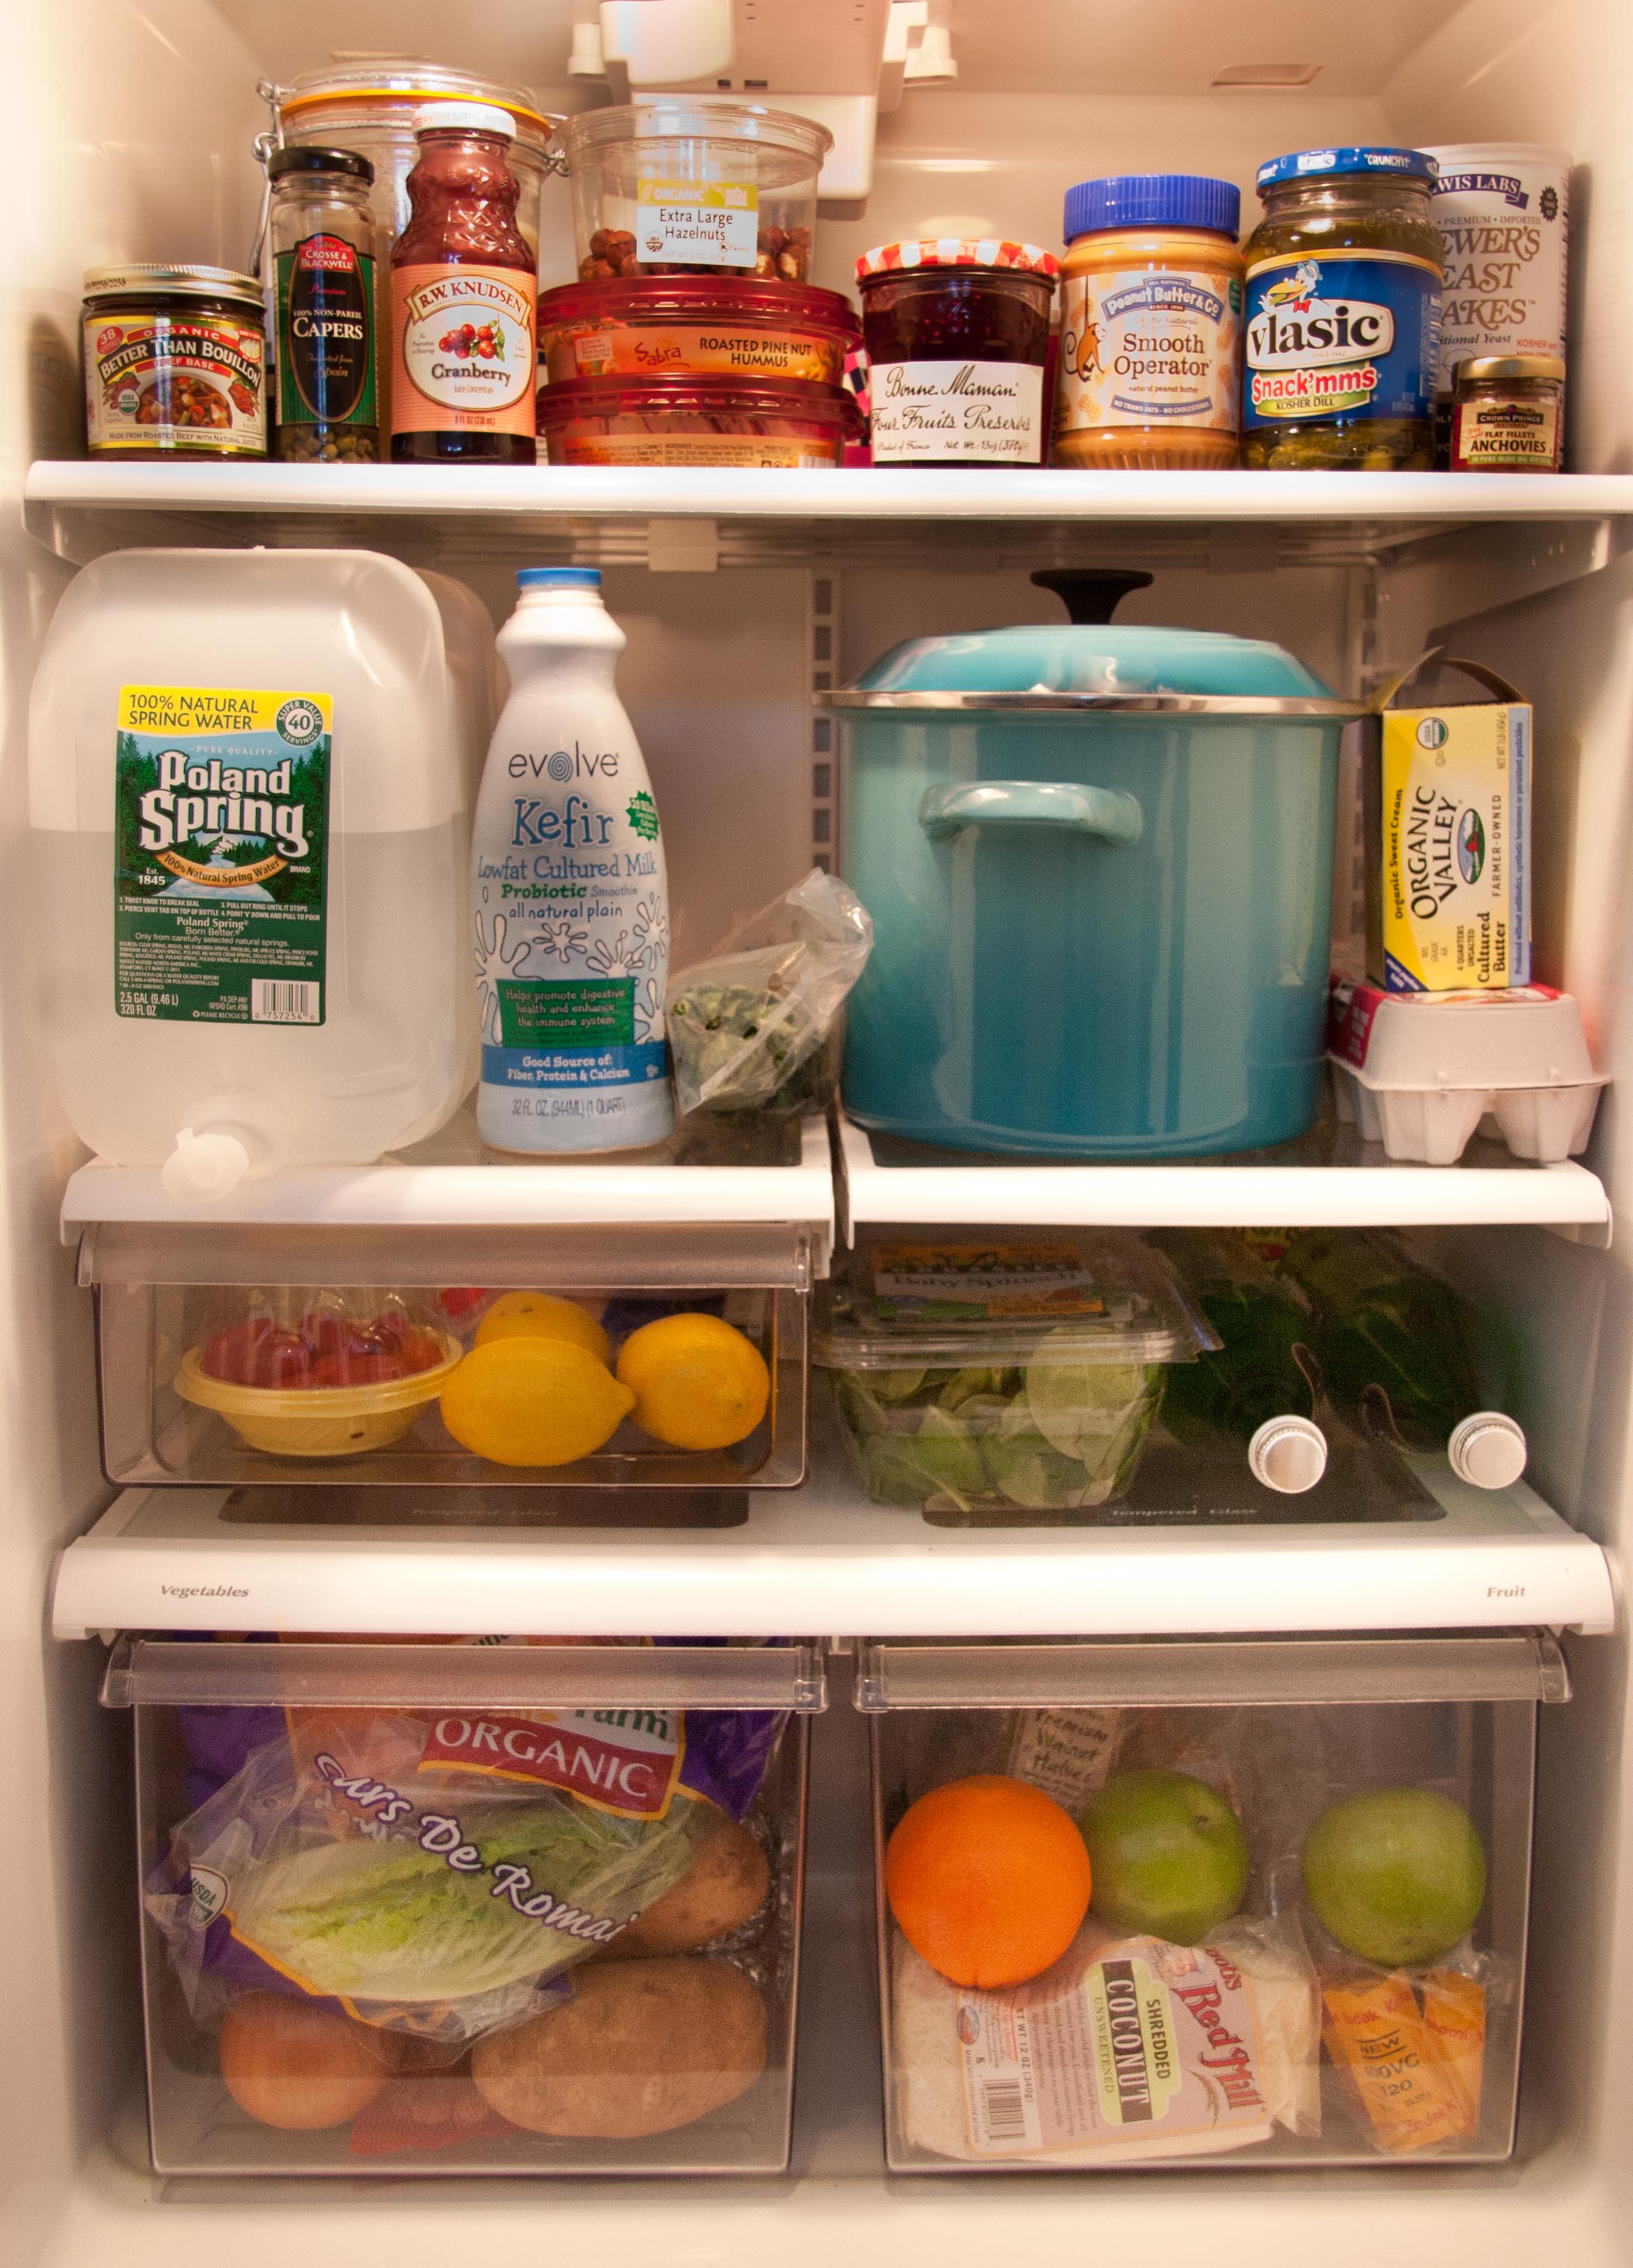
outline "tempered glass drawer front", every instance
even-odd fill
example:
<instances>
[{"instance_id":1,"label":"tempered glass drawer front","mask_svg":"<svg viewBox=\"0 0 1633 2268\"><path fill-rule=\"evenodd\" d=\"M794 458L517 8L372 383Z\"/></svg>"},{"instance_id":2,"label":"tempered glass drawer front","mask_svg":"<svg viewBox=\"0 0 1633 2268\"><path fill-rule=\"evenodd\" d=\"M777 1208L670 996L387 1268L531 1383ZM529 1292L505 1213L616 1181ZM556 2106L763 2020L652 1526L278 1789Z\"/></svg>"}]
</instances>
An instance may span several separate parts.
<instances>
[{"instance_id":1,"label":"tempered glass drawer front","mask_svg":"<svg viewBox=\"0 0 1633 2268\"><path fill-rule=\"evenodd\" d=\"M1543 1633L1379 1638L863 1645L857 1701L871 1715L888 2160L900 2172L1345 2165L1401 2167L1501 2161L1511 2153L1518 2074L1538 1704L1569 1697L1563 1660Z\"/></svg>"}]
</instances>

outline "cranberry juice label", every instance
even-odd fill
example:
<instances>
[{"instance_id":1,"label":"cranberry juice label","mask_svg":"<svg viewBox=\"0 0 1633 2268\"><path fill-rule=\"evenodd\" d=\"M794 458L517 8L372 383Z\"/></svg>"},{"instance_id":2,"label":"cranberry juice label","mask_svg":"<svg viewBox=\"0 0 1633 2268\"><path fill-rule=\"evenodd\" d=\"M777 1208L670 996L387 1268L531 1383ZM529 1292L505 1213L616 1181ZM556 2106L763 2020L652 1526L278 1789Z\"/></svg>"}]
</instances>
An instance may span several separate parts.
<instances>
[{"instance_id":1,"label":"cranberry juice label","mask_svg":"<svg viewBox=\"0 0 1633 2268\"><path fill-rule=\"evenodd\" d=\"M443 263L408 264L393 270L393 346L392 420L394 432L468 432L535 434L536 281L519 269Z\"/></svg>"},{"instance_id":2,"label":"cranberry juice label","mask_svg":"<svg viewBox=\"0 0 1633 2268\"><path fill-rule=\"evenodd\" d=\"M1439 337L1440 276L1429 262L1395 253L1349 249L1332 260L1296 254L1266 259L1249 269L1246 282L1243 420L1245 430L1281 427L1289 422L1332 419L1420 420L1432 414Z\"/></svg>"}]
</instances>

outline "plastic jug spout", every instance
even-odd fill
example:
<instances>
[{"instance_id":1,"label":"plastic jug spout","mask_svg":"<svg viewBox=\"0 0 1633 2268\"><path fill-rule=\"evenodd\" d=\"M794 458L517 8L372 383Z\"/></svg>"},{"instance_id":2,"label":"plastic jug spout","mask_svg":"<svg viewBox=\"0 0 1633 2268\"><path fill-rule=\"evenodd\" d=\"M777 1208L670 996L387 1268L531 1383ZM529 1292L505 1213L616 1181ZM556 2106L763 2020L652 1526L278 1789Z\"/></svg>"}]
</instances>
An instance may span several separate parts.
<instances>
[{"instance_id":1,"label":"plastic jug spout","mask_svg":"<svg viewBox=\"0 0 1633 2268\"><path fill-rule=\"evenodd\" d=\"M280 1118L256 1096L223 1098L216 1108L195 1113L195 1123L178 1130L175 1147L160 1169L165 1192L175 1202L193 1204L216 1203L227 1197L243 1179L269 1174L283 1162L288 1149Z\"/></svg>"}]
</instances>

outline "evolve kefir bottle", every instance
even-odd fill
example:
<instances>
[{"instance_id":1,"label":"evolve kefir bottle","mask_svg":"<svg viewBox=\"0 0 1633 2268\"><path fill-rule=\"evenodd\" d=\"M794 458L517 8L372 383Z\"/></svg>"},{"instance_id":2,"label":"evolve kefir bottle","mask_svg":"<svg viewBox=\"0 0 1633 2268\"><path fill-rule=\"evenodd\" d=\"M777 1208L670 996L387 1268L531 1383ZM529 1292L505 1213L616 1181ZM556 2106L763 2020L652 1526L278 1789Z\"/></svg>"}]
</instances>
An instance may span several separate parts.
<instances>
[{"instance_id":1,"label":"evolve kefir bottle","mask_svg":"<svg viewBox=\"0 0 1633 2268\"><path fill-rule=\"evenodd\" d=\"M516 1152L584 1152L638 1146L662 1139L673 1127L664 1009L669 937L664 855L657 812L642 756L612 680L626 639L602 604L598 571L575 568L522 569L517 608L498 637L513 688L494 733L476 812L473 869L476 977L483 1038L477 1126L485 1143Z\"/></svg>"},{"instance_id":2,"label":"evolve kefir bottle","mask_svg":"<svg viewBox=\"0 0 1633 2268\"><path fill-rule=\"evenodd\" d=\"M462 610L446 610L419 575L391 559L359 550L162 550L114 553L83 569L65 595L47 639L31 713L30 784L41 988L55 1073L74 1130L100 1156L119 1164L162 1166L173 1197L204 1201L280 1164L362 1163L434 1129L468 1091L472 1019L465 968L469 777L443 617L457 642Z\"/></svg>"}]
</instances>

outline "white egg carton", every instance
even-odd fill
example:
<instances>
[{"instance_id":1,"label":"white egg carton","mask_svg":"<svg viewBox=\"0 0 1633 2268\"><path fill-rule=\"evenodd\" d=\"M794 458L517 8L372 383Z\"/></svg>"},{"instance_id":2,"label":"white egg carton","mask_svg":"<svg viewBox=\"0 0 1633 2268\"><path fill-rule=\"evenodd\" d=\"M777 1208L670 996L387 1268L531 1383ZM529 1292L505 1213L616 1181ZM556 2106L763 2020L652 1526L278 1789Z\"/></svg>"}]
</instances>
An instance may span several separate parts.
<instances>
[{"instance_id":1,"label":"white egg carton","mask_svg":"<svg viewBox=\"0 0 1633 2268\"><path fill-rule=\"evenodd\" d=\"M1476 1131L1504 1140L1515 1157L1558 1163L1586 1147L1605 1076L1592 1069L1578 1005L1573 998L1541 985L1501 992L1399 995L1348 979L1334 979L1329 1005L1328 1051L1340 1118L1357 1124L1364 1140L1382 1142L1390 1158L1448 1165L1455 1163Z\"/></svg>"}]
</instances>

